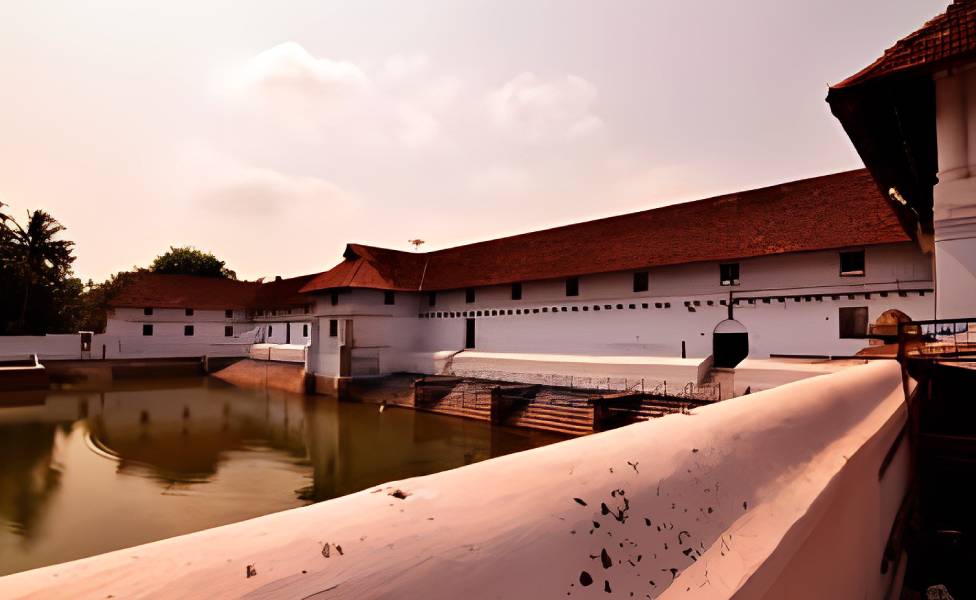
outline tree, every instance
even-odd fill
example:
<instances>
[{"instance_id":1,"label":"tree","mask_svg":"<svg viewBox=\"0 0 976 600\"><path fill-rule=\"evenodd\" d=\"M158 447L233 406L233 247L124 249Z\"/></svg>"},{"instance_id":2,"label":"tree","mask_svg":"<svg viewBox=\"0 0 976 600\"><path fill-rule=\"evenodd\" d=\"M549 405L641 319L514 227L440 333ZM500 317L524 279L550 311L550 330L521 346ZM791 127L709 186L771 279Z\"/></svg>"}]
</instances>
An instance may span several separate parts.
<instances>
[{"instance_id":1,"label":"tree","mask_svg":"<svg viewBox=\"0 0 976 600\"><path fill-rule=\"evenodd\" d=\"M65 228L47 212L37 210L29 213L25 227L4 215L0 222L0 283L4 292L0 301L0 327L9 333L38 334L72 329L70 311L64 310L70 305L77 305L81 289L80 281L72 277L71 266L75 259L73 252L74 242L58 239Z\"/></svg>"},{"instance_id":2,"label":"tree","mask_svg":"<svg viewBox=\"0 0 976 600\"><path fill-rule=\"evenodd\" d=\"M187 247L170 247L169 251L157 257L149 267L149 272L164 274L177 274L236 279L236 273L225 266L225 261L220 260L211 253L202 251L188 245Z\"/></svg>"}]
</instances>

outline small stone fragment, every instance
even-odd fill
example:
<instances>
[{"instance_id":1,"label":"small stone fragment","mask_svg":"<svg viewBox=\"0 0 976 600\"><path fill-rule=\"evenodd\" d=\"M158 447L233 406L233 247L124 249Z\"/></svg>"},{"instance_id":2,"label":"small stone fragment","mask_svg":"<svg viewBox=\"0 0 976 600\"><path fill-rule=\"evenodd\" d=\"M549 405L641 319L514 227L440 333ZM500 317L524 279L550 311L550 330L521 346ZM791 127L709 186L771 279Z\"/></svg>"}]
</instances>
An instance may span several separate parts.
<instances>
[{"instance_id":1,"label":"small stone fragment","mask_svg":"<svg viewBox=\"0 0 976 600\"><path fill-rule=\"evenodd\" d=\"M601 550L601 554L600 556L602 565L604 569L609 569L612 565L612 561L609 556L605 548Z\"/></svg>"},{"instance_id":2,"label":"small stone fragment","mask_svg":"<svg viewBox=\"0 0 976 600\"><path fill-rule=\"evenodd\" d=\"M257 571L253 565L247 565L246 568L246 578L249 578L257 575Z\"/></svg>"},{"instance_id":3,"label":"small stone fragment","mask_svg":"<svg viewBox=\"0 0 976 600\"><path fill-rule=\"evenodd\" d=\"M576 497L575 496L574 501L582 506L587 506L587 503L583 500L580 498Z\"/></svg>"},{"instance_id":4,"label":"small stone fragment","mask_svg":"<svg viewBox=\"0 0 976 600\"><path fill-rule=\"evenodd\" d=\"M592 584L593 580L590 574L586 571L582 571L579 577L580 582L584 587Z\"/></svg>"}]
</instances>

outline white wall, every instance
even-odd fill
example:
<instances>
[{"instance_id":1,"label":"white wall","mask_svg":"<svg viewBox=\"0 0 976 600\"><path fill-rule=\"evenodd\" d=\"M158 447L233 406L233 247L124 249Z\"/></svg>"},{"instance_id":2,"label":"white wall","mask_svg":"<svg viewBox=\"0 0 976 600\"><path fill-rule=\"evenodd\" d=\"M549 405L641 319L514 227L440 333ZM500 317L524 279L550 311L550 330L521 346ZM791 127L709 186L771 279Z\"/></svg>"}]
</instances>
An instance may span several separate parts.
<instances>
[{"instance_id":1,"label":"white wall","mask_svg":"<svg viewBox=\"0 0 976 600\"><path fill-rule=\"evenodd\" d=\"M428 293L396 293L396 306L384 306L382 291L357 289L342 293L336 306L331 305L329 294L317 295L315 312L327 337L329 318L354 320L354 355L376 357L384 374L413 363L416 354L463 350L466 318L481 311L476 318L476 350L485 352L680 357L683 341L687 357L703 359L712 353L712 331L728 314L726 302L730 288L720 285L718 262L651 269L649 292L633 293L631 272L603 274L580 277L580 296L566 297L564 280L524 282L522 300L512 300L510 285L477 288L475 302L466 303L464 290L437 292L434 306L429 305ZM934 308L930 258L922 254L913 243L866 247L864 277L841 277L838 252L830 251L763 257L740 261L740 285L731 289L740 303L734 307L734 317L749 330L751 357L767 357L772 354L851 355L868 345L866 339L840 339L838 312L843 307L867 307L870 322L888 309L899 309L913 319L932 319ZM327 352L337 352L337 339L326 339Z\"/></svg>"}]
</instances>

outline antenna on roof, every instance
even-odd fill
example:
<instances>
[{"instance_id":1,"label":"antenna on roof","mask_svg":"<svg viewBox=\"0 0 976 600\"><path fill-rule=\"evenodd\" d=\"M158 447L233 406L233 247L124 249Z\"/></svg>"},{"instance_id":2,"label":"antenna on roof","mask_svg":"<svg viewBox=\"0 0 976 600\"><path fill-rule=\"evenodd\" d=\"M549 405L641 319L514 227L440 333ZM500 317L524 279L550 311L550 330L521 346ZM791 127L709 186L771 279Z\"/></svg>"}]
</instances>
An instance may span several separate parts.
<instances>
[{"instance_id":1,"label":"antenna on roof","mask_svg":"<svg viewBox=\"0 0 976 600\"><path fill-rule=\"evenodd\" d=\"M419 248L419 246L425 243L425 241L421 239L411 239L413 240L408 240L408 243L412 244L416 252Z\"/></svg>"}]
</instances>

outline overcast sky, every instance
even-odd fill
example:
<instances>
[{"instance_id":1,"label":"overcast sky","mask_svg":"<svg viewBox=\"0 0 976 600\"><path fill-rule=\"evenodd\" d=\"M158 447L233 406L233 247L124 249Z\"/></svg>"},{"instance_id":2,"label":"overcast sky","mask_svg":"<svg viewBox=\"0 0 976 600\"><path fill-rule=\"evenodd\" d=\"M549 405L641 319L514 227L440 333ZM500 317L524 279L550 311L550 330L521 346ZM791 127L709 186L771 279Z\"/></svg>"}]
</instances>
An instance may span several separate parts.
<instances>
[{"instance_id":1,"label":"overcast sky","mask_svg":"<svg viewBox=\"0 0 976 600\"><path fill-rule=\"evenodd\" d=\"M148 262L171 245L192 245L215 252L244 278L321 272L338 262L344 243L352 241L409 250L408 239L423 238L428 250L862 166L824 100L827 87L869 64L887 47L945 9L946 0L775 0L617 1L603 0L367 1L90 1L1 0L0 5L0 198L21 219L26 209L46 209L68 227L67 237L77 242L76 272L87 280Z\"/></svg>"}]
</instances>

